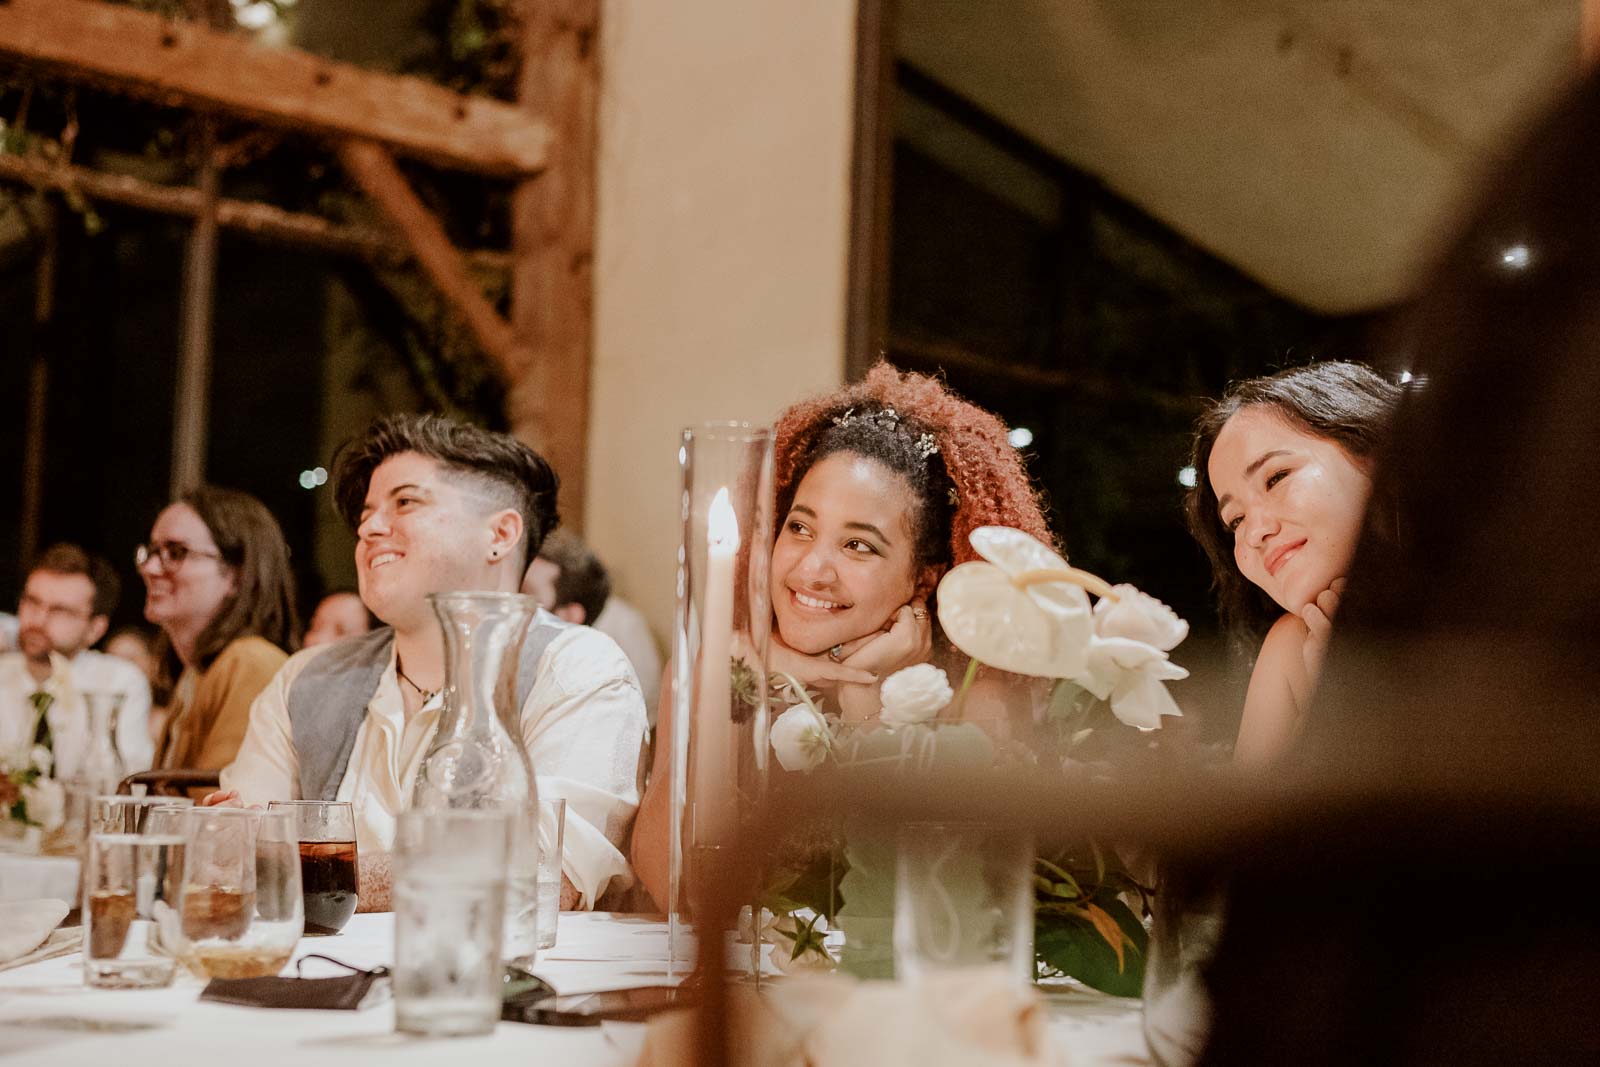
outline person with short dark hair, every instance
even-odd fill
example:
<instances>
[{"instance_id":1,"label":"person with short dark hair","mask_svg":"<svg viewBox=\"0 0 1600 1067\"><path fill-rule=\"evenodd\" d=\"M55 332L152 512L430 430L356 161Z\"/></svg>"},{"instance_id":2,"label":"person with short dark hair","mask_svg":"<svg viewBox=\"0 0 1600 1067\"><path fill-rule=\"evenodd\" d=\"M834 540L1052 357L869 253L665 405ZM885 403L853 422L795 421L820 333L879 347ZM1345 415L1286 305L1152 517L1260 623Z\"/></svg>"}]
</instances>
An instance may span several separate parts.
<instances>
[{"instance_id":1,"label":"person with short dark hair","mask_svg":"<svg viewBox=\"0 0 1600 1067\"><path fill-rule=\"evenodd\" d=\"M433 415L386 416L343 451L334 464L335 500L357 535L355 558L360 598L385 625L369 633L303 651L291 658L253 706L249 735L210 803L254 803L297 798L349 800L355 805L363 910L387 910L389 895L388 857L398 816L411 802L412 785L440 718L445 667L442 635L427 596L446 591L516 592L532 557L557 523L557 477L542 457L514 438ZM635 778L646 723L642 699L632 669L613 641L587 627L572 626L541 610L524 639L519 739L538 775L540 795L568 800L563 868L562 907L593 906L610 889L624 890L634 881L624 850L638 800Z\"/></svg>"},{"instance_id":2,"label":"person with short dark hair","mask_svg":"<svg viewBox=\"0 0 1600 1067\"><path fill-rule=\"evenodd\" d=\"M61 543L49 547L30 568L19 604L18 650L0 656L0 751L18 751L41 739L52 751L53 775L68 778L78 773L87 750L89 722L82 694L89 692L119 693L123 696L116 729L116 743L127 771L143 770L151 764L151 743L146 732L151 702L149 685L140 671L120 659L91 650L104 634L120 594L120 581L108 561L73 544Z\"/></svg>"},{"instance_id":3,"label":"person with short dark hair","mask_svg":"<svg viewBox=\"0 0 1600 1067\"><path fill-rule=\"evenodd\" d=\"M206 486L184 493L157 516L148 543L137 547L136 560L147 591L145 618L163 630L162 670L166 676L177 675L155 766L220 771L236 754L247 727L250 704L298 643L299 628L288 548L276 519L259 499L238 490Z\"/></svg>"},{"instance_id":4,"label":"person with short dark hair","mask_svg":"<svg viewBox=\"0 0 1600 1067\"><path fill-rule=\"evenodd\" d=\"M1371 490L1372 464L1399 398L1400 388L1361 364L1325 361L1234 384L1198 419L1191 462L1197 481L1186 497L1187 524L1210 560L1223 623L1241 644L1260 642L1235 750L1241 761L1270 761L1283 753L1299 731L1310 703Z\"/></svg>"},{"instance_id":5,"label":"person with short dark hair","mask_svg":"<svg viewBox=\"0 0 1600 1067\"><path fill-rule=\"evenodd\" d=\"M552 532L529 567L523 581L522 592L535 597L547 610L568 621L588 625L614 639L632 664L642 691L650 725L653 729L663 661L645 619L636 607L612 592L609 575L601 561L580 537L563 528Z\"/></svg>"}]
</instances>

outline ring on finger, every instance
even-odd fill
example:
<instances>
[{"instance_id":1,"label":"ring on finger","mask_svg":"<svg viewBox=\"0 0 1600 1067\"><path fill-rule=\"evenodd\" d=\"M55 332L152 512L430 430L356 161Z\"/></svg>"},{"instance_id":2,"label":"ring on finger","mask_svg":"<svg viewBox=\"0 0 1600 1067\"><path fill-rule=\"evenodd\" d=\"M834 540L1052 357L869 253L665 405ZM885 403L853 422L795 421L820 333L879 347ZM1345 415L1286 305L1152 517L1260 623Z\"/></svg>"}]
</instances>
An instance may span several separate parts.
<instances>
[{"instance_id":1,"label":"ring on finger","mask_svg":"<svg viewBox=\"0 0 1600 1067\"><path fill-rule=\"evenodd\" d=\"M843 643L831 647L827 654L830 659L837 663L841 661L843 650Z\"/></svg>"},{"instance_id":2,"label":"ring on finger","mask_svg":"<svg viewBox=\"0 0 1600 1067\"><path fill-rule=\"evenodd\" d=\"M913 618L919 621L925 621L930 617L927 609L918 609L913 609Z\"/></svg>"}]
</instances>

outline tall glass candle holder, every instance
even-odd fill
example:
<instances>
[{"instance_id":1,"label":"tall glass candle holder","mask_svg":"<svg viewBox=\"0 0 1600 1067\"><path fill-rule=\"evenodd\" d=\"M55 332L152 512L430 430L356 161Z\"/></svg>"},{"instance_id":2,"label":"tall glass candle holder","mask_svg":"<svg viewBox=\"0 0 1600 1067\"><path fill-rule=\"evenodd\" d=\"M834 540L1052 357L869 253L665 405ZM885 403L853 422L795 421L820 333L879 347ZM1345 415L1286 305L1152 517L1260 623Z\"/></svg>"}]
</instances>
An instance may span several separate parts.
<instances>
[{"instance_id":1,"label":"tall glass candle holder","mask_svg":"<svg viewBox=\"0 0 1600 1067\"><path fill-rule=\"evenodd\" d=\"M739 831L741 818L763 794L766 785L769 713L767 699L766 654L772 619L768 585L774 528L773 454L771 430L740 423L710 423L683 431L680 447L682 536L679 549L672 654L673 673L669 914L670 971L685 975L695 964L694 907L722 868Z\"/></svg>"}]
</instances>

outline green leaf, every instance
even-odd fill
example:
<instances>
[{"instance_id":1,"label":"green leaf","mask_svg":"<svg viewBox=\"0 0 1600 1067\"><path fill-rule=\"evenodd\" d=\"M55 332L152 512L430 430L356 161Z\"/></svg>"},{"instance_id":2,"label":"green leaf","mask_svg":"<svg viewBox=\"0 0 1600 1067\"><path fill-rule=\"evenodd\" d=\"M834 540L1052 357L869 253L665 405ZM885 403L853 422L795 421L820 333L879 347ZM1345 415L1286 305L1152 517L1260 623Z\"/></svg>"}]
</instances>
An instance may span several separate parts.
<instances>
[{"instance_id":1,"label":"green leaf","mask_svg":"<svg viewBox=\"0 0 1600 1067\"><path fill-rule=\"evenodd\" d=\"M1082 909L1041 909L1035 914L1035 955L1048 972L1072 977L1106 993L1119 996L1138 997L1142 989L1148 934L1130 908L1119 899L1109 894L1099 894L1093 904L1113 920L1127 940L1123 942L1123 965L1119 968L1117 954Z\"/></svg>"}]
</instances>

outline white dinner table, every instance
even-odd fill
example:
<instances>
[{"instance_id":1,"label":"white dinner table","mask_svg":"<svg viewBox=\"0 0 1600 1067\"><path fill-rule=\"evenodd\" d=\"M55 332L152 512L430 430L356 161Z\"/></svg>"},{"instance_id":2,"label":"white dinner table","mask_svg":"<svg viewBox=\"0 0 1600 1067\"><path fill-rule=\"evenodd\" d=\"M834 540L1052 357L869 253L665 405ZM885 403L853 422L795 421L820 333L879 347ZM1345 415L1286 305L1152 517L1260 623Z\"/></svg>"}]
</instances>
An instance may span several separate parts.
<instances>
[{"instance_id":1,"label":"white dinner table","mask_svg":"<svg viewBox=\"0 0 1600 1067\"><path fill-rule=\"evenodd\" d=\"M473 1038L425 1039L395 1033L392 1000L358 1011L268 1010L199 1001L203 981L182 975L169 988L144 991L94 990L82 985L82 954L73 953L0 972L0 1061L66 1067L119 1067L149 1063L172 1067L308 1067L319 1064L383 1067L428 1064L486 1067L497 1064L561 1067L628 1067L638 1058L645 1024L608 1022L598 1027L557 1027L501 1022L491 1034ZM561 914L557 947L542 951L535 971L565 994L668 982L667 924L651 916L574 912ZM1047 996L1049 1028L1062 1063L1074 1066L1149 1063L1140 1034L1139 1003L1080 991ZM393 915L357 915L338 936L301 939L296 958L319 953L363 968L392 963ZM305 977L348 973L311 959L305 963Z\"/></svg>"}]
</instances>

